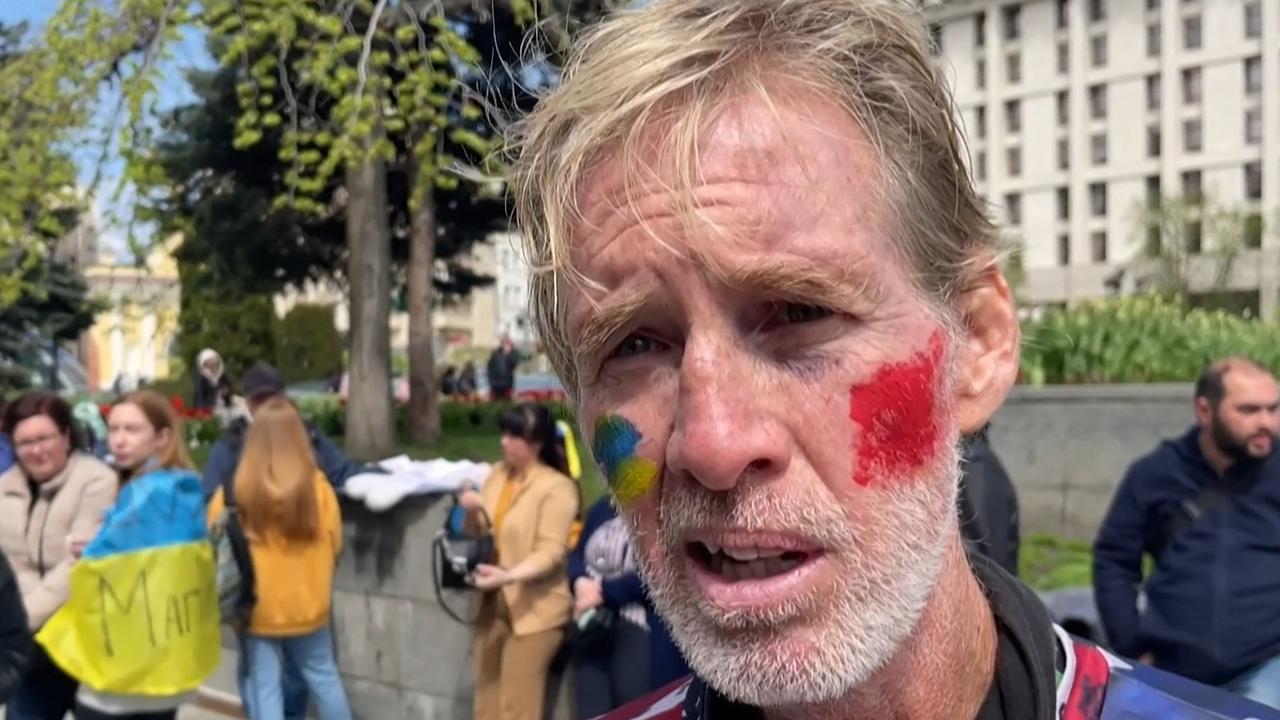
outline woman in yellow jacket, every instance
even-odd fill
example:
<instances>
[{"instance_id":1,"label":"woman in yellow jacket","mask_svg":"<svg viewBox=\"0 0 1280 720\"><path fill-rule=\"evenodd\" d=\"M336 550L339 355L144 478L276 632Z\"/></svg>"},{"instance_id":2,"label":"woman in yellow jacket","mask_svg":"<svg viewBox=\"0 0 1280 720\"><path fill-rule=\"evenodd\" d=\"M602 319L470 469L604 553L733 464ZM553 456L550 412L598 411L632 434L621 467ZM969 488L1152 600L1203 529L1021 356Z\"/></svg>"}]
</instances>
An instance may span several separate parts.
<instances>
[{"instance_id":1,"label":"woman in yellow jacket","mask_svg":"<svg viewBox=\"0 0 1280 720\"><path fill-rule=\"evenodd\" d=\"M564 576L571 529L578 513L579 497L577 485L569 476L563 440L558 437L555 420L547 407L527 403L508 410L500 419L503 462L497 465L481 490L465 489L458 498L474 527L486 515L491 521L497 553L496 564L478 566L471 581L484 593L475 638L475 677L474 718L478 720L541 720L548 670L572 614L573 600Z\"/></svg>"},{"instance_id":2,"label":"woman in yellow jacket","mask_svg":"<svg viewBox=\"0 0 1280 720\"><path fill-rule=\"evenodd\" d=\"M256 600L241 648L248 670L246 714L255 720L283 720L282 661L286 654L299 669L315 699L320 720L351 720L352 716L336 665L329 619L335 561L343 543L340 513L335 493L317 466L307 431L295 407L285 398L274 398L256 411L234 481L236 511L249 543L254 569ZM218 517L224 506L221 489L209 505L210 523Z\"/></svg>"}]
</instances>

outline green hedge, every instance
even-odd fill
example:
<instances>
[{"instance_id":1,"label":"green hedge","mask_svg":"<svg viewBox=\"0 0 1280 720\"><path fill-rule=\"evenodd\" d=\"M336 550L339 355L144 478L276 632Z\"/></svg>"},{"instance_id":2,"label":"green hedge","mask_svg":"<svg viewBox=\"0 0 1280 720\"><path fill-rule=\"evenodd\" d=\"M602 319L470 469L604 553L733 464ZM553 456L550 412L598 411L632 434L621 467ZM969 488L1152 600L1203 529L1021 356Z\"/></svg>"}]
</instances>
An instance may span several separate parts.
<instances>
[{"instance_id":1,"label":"green hedge","mask_svg":"<svg viewBox=\"0 0 1280 720\"><path fill-rule=\"evenodd\" d=\"M513 404L497 403L475 404L446 401L440 404L441 428L446 433L496 432L499 416ZM302 415L331 437L342 437L345 433L345 405L335 396L298 398L297 402ZM557 419L576 423L574 412L567 404L555 402L548 405ZM401 406L395 409L396 426L402 435L407 422L405 407Z\"/></svg>"},{"instance_id":2,"label":"green hedge","mask_svg":"<svg viewBox=\"0 0 1280 720\"><path fill-rule=\"evenodd\" d=\"M1030 384L1191 382L1210 361L1231 354L1245 355L1273 369L1280 369L1280 327L1273 323L1247 319L1221 311L1186 309L1181 302L1152 295L1087 302L1071 308L1046 310L1039 319L1023 322L1021 380Z\"/></svg>"}]
</instances>

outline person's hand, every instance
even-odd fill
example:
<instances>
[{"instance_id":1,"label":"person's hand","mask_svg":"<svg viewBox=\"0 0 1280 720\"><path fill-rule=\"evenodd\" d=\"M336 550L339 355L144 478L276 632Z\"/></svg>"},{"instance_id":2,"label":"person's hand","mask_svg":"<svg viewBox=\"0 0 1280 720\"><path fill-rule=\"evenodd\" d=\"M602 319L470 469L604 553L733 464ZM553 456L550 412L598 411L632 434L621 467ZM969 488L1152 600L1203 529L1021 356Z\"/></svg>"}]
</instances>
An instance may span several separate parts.
<instances>
[{"instance_id":1,"label":"person's hand","mask_svg":"<svg viewBox=\"0 0 1280 720\"><path fill-rule=\"evenodd\" d=\"M82 555L87 542L82 540L75 540L69 537L67 539L67 549L69 554L78 560Z\"/></svg>"},{"instance_id":2,"label":"person's hand","mask_svg":"<svg viewBox=\"0 0 1280 720\"><path fill-rule=\"evenodd\" d=\"M466 510L470 512L478 511L483 509L483 500L479 493L472 489L468 489L461 492L458 496L458 503Z\"/></svg>"},{"instance_id":3,"label":"person's hand","mask_svg":"<svg viewBox=\"0 0 1280 720\"><path fill-rule=\"evenodd\" d=\"M511 582L510 574L504 569L498 566L486 564L481 564L476 567L471 576L472 586L482 590L493 590Z\"/></svg>"},{"instance_id":4,"label":"person's hand","mask_svg":"<svg viewBox=\"0 0 1280 720\"><path fill-rule=\"evenodd\" d=\"M574 608L574 616L578 617L590 609L601 606L604 602L601 583L597 580L584 576L576 580L574 586L575 603Z\"/></svg>"}]
</instances>

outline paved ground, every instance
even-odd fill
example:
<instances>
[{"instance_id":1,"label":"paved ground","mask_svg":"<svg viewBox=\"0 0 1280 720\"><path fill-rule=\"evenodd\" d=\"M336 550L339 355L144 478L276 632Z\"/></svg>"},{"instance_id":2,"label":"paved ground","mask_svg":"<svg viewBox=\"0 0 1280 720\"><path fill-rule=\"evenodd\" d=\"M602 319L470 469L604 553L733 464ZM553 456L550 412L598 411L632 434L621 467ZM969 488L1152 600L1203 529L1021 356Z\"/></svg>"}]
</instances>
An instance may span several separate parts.
<instances>
[{"instance_id":1,"label":"paved ground","mask_svg":"<svg viewBox=\"0 0 1280 720\"><path fill-rule=\"evenodd\" d=\"M227 716L211 712L195 707L184 707L178 712L178 720L226 720ZM2 708L0 708L0 720L4 718L5 714ZM73 720L70 716L66 720Z\"/></svg>"},{"instance_id":2,"label":"paved ground","mask_svg":"<svg viewBox=\"0 0 1280 720\"><path fill-rule=\"evenodd\" d=\"M205 686L225 693L235 693L234 669L236 662L236 651L224 648L219 668L207 682ZM228 716L216 713L192 706L181 708L178 714L178 720L226 720ZM4 720L5 715L4 709L0 706L0 720ZM67 720L72 720L69 715Z\"/></svg>"}]
</instances>

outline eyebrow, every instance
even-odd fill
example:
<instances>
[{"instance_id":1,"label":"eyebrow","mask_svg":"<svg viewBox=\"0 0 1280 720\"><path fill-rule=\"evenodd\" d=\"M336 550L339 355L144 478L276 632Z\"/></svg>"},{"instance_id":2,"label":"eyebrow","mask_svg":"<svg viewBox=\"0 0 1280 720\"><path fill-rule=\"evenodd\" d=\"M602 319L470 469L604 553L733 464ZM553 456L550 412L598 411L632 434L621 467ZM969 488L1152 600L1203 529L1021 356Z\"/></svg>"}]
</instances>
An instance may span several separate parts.
<instances>
[{"instance_id":1,"label":"eyebrow","mask_svg":"<svg viewBox=\"0 0 1280 720\"><path fill-rule=\"evenodd\" d=\"M793 258L728 265L714 261L699 252L701 264L711 276L730 288L772 300L820 305L855 314L868 312L883 301L886 291L881 283L865 274L849 270L835 271L831 265L824 265L805 259ZM649 284L623 288L598 302L595 308L582 323L576 341L576 359L580 364L598 356L616 333L631 322L649 301L656 288Z\"/></svg>"},{"instance_id":2,"label":"eyebrow","mask_svg":"<svg viewBox=\"0 0 1280 720\"><path fill-rule=\"evenodd\" d=\"M777 300L824 305L833 309L856 313L866 312L885 299L885 288L879 281L867 273L795 257L782 260L765 260L727 266L704 259L704 263L715 277L729 287Z\"/></svg>"},{"instance_id":3,"label":"eyebrow","mask_svg":"<svg viewBox=\"0 0 1280 720\"><path fill-rule=\"evenodd\" d=\"M648 301L653 288L647 285L626 287L601 300L583 322L578 334L575 345L576 363L580 366L585 361L592 359L601 353L611 337L615 335L620 329L630 323Z\"/></svg>"}]
</instances>

